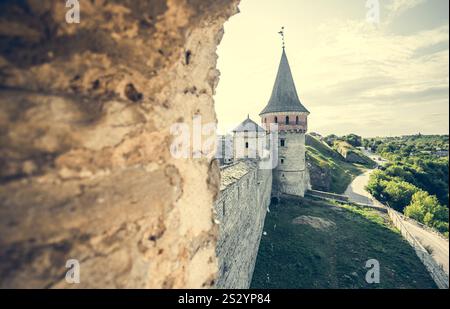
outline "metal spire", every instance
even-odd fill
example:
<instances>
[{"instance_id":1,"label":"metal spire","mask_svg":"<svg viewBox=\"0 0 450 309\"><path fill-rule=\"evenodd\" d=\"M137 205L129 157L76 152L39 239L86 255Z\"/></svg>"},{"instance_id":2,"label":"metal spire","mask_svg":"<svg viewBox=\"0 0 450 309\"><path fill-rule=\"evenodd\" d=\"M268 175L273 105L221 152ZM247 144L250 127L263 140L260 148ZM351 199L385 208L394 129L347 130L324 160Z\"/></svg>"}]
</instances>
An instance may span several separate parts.
<instances>
[{"instance_id":1,"label":"metal spire","mask_svg":"<svg viewBox=\"0 0 450 309\"><path fill-rule=\"evenodd\" d=\"M284 51L285 47L285 41L284 30L284 26L282 27L280 32L277 32L280 34L282 38L282 47Z\"/></svg>"}]
</instances>

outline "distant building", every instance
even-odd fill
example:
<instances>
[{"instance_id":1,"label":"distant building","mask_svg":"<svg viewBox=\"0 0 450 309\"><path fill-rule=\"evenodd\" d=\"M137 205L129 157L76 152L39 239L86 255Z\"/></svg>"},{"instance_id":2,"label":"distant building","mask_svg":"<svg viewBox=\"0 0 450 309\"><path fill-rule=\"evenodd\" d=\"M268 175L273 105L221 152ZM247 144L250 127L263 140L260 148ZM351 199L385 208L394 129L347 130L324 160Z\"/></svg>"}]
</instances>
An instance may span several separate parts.
<instances>
[{"instance_id":1,"label":"distant building","mask_svg":"<svg viewBox=\"0 0 450 309\"><path fill-rule=\"evenodd\" d=\"M445 157L449 156L449 151L447 150L439 150L434 153L437 157Z\"/></svg>"}]
</instances>

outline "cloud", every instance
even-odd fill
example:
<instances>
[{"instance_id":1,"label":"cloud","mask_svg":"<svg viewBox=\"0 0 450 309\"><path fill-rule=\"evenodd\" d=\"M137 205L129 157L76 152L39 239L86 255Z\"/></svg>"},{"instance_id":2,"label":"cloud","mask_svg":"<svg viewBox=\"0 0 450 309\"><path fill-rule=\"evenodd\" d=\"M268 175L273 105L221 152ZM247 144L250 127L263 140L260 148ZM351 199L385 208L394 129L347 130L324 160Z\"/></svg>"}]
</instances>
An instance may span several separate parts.
<instances>
[{"instance_id":1,"label":"cloud","mask_svg":"<svg viewBox=\"0 0 450 309\"><path fill-rule=\"evenodd\" d=\"M392 77L381 75L376 75L372 76L365 76L342 81L330 86L326 89L327 94L336 98L337 97L347 96L350 94L354 97L365 94L368 90L383 89L396 83L396 79Z\"/></svg>"},{"instance_id":2,"label":"cloud","mask_svg":"<svg viewBox=\"0 0 450 309\"><path fill-rule=\"evenodd\" d=\"M402 105L406 107L407 105L416 103L417 102L424 102L428 103L443 100L446 96L448 97L449 90L449 86L444 86L440 87L433 87L427 88L420 90L411 90L391 91L390 93L384 94L379 93L374 96L361 97L361 99L368 101L372 101L376 100L382 103L387 104L402 103Z\"/></svg>"},{"instance_id":3,"label":"cloud","mask_svg":"<svg viewBox=\"0 0 450 309\"><path fill-rule=\"evenodd\" d=\"M392 132L404 133L405 129L410 130L422 123L422 118L432 112L440 111L440 119L426 128L434 127L433 132L449 130L444 126L448 121L448 111L444 108L448 103L448 72L449 58L448 40L449 26L445 25L432 29L406 35L394 34L383 28L376 28L363 22L349 21L335 21L321 26L326 42L326 49L314 48L306 56L311 62L313 78L303 83L303 102L314 112L320 113L321 117L310 121L312 129L318 131L322 130L326 133L345 129L369 135L370 130L383 130L388 133L383 127L392 127Z\"/></svg>"},{"instance_id":4,"label":"cloud","mask_svg":"<svg viewBox=\"0 0 450 309\"><path fill-rule=\"evenodd\" d=\"M383 11L380 26L365 22L364 1L349 1L339 7L340 14L334 14L332 9L324 10L313 18L298 18L295 8L305 13L308 6L299 1L292 0L289 12L280 13L283 9L270 2L274 8L281 8L276 18L287 21L290 34L287 52L296 85L301 101L311 112L310 129L322 133L345 133L354 132L368 135L381 134L396 133L417 133L417 126L423 126L432 133L448 133L449 34L448 17L440 17L436 23L424 23L423 19L430 20L443 5L444 1L406 0L389 0L381 1ZM265 30L258 33L242 35L238 45L231 45L227 48L234 58L218 58L231 60L220 68L226 72L234 70L234 74L224 73L224 81L229 75L226 88L219 84L218 94L222 96L218 113L219 121L235 119L239 123L245 116L236 116L236 112L242 110L241 114L253 113L255 117L268 100L277 69L279 52L274 46L279 46L279 37L275 34L269 35L272 28L278 29L271 19L272 11L264 13L262 19L259 11L253 15L259 18L254 24ZM247 24L243 21L235 26L233 35L241 35ZM252 47L242 50L240 47L252 34L259 39L252 40ZM386 21L387 17L401 16L395 20L395 25ZM254 1L255 11L260 9L260 1ZM412 31L396 31L399 25ZM424 125L423 121L427 116L429 121ZM265 28L266 23L272 27Z\"/></svg>"},{"instance_id":5,"label":"cloud","mask_svg":"<svg viewBox=\"0 0 450 309\"><path fill-rule=\"evenodd\" d=\"M444 40L430 45L417 48L412 56L413 58L420 57L429 56L440 52L444 52L448 51L449 47L449 42L448 40Z\"/></svg>"},{"instance_id":6,"label":"cloud","mask_svg":"<svg viewBox=\"0 0 450 309\"><path fill-rule=\"evenodd\" d=\"M406 11L426 2L426 0L389 0L385 6L385 7L388 12L388 22L392 21L395 18L399 16L405 12Z\"/></svg>"}]
</instances>

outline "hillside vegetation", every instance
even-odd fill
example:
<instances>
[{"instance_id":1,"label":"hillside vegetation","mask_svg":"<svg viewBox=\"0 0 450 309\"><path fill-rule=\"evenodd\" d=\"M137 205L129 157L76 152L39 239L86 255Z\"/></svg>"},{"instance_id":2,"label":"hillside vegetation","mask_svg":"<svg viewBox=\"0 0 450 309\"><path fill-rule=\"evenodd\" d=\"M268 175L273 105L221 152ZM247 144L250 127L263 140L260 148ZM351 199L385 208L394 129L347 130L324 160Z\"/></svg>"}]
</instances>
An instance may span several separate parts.
<instances>
[{"instance_id":1,"label":"hillside vegetation","mask_svg":"<svg viewBox=\"0 0 450 309\"><path fill-rule=\"evenodd\" d=\"M367 189L376 198L412 218L431 227L436 229L448 237L449 194L448 183L449 172L448 159L448 136L428 136L419 135L393 138L380 138L364 140L365 146L390 161L383 170L377 171L371 175Z\"/></svg>"},{"instance_id":2,"label":"hillside vegetation","mask_svg":"<svg viewBox=\"0 0 450 309\"><path fill-rule=\"evenodd\" d=\"M375 164L371 159L363 154L361 150L353 146L349 143L347 141L341 140L337 140L333 142L333 149L334 149L340 154L344 157L346 162L362 164L362 165L370 167L373 167Z\"/></svg>"},{"instance_id":3,"label":"hillside vegetation","mask_svg":"<svg viewBox=\"0 0 450 309\"><path fill-rule=\"evenodd\" d=\"M372 163L369 158L366 164L355 163L347 162L343 156L334 149L328 146L327 144L308 134L306 136L306 152L309 170L313 189L332 192L340 194L344 193L347 187L355 177L363 172L367 168L372 167ZM355 152L360 150L353 149Z\"/></svg>"},{"instance_id":4,"label":"hillside vegetation","mask_svg":"<svg viewBox=\"0 0 450 309\"><path fill-rule=\"evenodd\" d=\"M389 225L386 215L374 210L370 210L353 206L342 206L309 198L284 200L278 205L271 205L265 221L264 230L256 262L251 288L435 288L434 282L412 248L393 227ZM368 284L365 279L367 269L364 264L370 259L377 259L380 265L380 284Z\"/></svg>"}]
</instances>

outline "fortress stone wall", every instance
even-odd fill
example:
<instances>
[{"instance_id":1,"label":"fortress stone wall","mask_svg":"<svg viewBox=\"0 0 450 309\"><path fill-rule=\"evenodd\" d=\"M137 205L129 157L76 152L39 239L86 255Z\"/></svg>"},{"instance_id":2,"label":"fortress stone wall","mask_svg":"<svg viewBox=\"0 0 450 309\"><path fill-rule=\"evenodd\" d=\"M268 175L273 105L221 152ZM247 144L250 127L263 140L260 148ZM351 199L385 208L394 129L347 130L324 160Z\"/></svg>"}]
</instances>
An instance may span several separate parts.
<instances>
[{"instance_id":1,"label":"fortress stone wall","mask_svg":"<svg viewBox=\"0 0 450 309\"><path fill-rule=\"evenodd\" d=\"M219 272L216 287L221 288L248 288L250 285L260 241L262 235L266 212L270 202L272 183L272 170L262 170L257 168L257 163L250 161L239 161L233 165L223 168L221 172L221 190L218 199L215 204L216 216L219 226L219 237L216 250L219 266Z\"/></svg>"}]
</instances>

